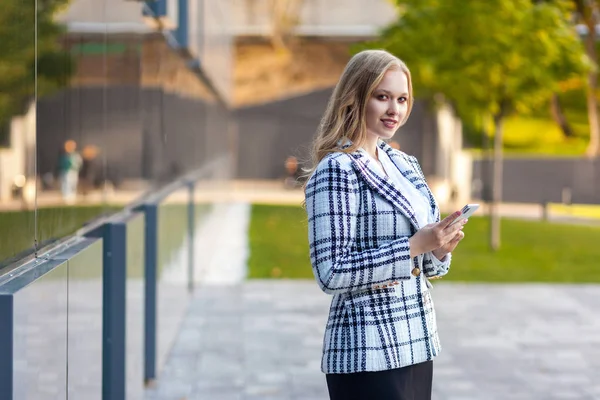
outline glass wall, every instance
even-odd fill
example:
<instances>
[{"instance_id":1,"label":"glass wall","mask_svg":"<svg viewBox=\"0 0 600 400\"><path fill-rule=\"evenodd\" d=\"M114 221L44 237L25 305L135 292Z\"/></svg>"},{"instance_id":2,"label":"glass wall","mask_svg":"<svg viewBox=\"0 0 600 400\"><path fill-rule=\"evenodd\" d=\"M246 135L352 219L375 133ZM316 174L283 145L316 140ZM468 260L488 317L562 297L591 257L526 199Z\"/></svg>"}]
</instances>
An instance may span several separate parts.
<instances>
[{"instance_id":1,"label":"glass wall","mask_svg":"<svg viewBox=\"0 0 600 400\"><path fill-rule=\"evenodd\" d=\"M199 62L191 57L199 52L186 52L179 46L175 46L143 16L144 3L107 0L73 0L33 1L3 0L3 11L0 15L0 213L0 272L10 264L69 235L91 220L117 211L149 192L203 166L212 165L215 179L227 178L232 144L229 111L225 105L228 95L225 75L231 68L228 57L219 57L218 85L212 84L210 74L198 68ZM190 15L190 30L209 48L231 44L218 36L211 44L203 22ZM182 1L170 1L171 6Z\"/></svg>"},{"instance_id":2,"label":"glass wall","mask_svg":"<svg viewBox=\"0 0 600 400\"><path fill-rule=\"evenodd\" d=\"M3 1L0 17L0 85L0 259L14 258L25 249L33 246L35 238L35 219L32 205L26 205L36 196L36 187L33 178L35 174L36 110L36 69L38 65L35 52L36 46L35 4L31 2L12 1ZM51 85L53 76L46 76L52 72L40 65L42 74L38 74L42 90ZM45 47L43 51L42 62L51 58L60 58L60 52L55 49Z\"/></svg>"}]
</instances>

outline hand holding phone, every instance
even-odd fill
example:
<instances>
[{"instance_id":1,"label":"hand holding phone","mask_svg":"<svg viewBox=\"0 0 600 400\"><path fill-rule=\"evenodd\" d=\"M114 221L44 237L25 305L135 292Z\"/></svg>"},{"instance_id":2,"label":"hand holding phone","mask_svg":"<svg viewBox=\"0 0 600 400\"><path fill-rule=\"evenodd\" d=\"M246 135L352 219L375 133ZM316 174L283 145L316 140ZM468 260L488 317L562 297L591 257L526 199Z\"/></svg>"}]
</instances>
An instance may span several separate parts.
<instances>
[{"instance_id":1,"label":"hand holding phone","mask_svg":"<svg viewBox=\"0 0 600 400\"><path fill-rule=\"evenodd\" d=\"M468 204L460 210L460 215L456 216L457 212L451 214L438 223L426 225L417 231L409 240L411 252L411 257L415 257L420 254L442 248L449 244L454 247L464 235L459 228L448 229L457 222L468 218L479 208L479 204Z\"/></svg>"}]
</instances>

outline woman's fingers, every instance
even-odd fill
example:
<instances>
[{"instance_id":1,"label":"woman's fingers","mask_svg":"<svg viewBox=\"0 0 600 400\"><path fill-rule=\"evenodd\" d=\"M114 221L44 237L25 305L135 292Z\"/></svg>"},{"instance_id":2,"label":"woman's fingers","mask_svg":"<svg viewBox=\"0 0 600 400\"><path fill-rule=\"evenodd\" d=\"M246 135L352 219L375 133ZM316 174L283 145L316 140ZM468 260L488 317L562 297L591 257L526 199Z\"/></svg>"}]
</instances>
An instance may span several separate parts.
<instances>
[{"instance_id":1,"label":"woman's fingers","mask_svg":"<svg viewBox=\"0 0 600 400\"><path fill-rule=\"evenodd\" d=\"M445 247L448 252L452 251L464 237L465 235L463 231L459 230L455 235L453 238L451 238Z\"/></svg>"},{"instance_id":2,"label":"woman's fingers","mask_svg":"<svg viewBox=\"0 0 600 400\"><path fill-rule=\"evenodd\" d=\"M462 230L460 231L459 231L451 241L452 245L455 247L465 236L464 232Z\"/></svg>"},{"instance_id":3,"label":"woman's fingers","mask_svg":"<svg viewBox=\"0 0 600 400\"><path fill-rule=\"evenodd\" d=\"M441 229L445 229L447 227L457 218L461 215L461 211L457 211L452 214L449 215L441 221L440 221L438 225Z\"/></svg>"},{"instance_id":4,"label":"woman's fingers","mask_svg":"<svg viewBox=\"0 0 600 400\"><path fill-rule=\"evenodd\" d=\"M444 237L443 241L447 243L455 239L455 238L459 232L461 232L467 220L463 220L458 222L452 226L447 228L444 232Z\"/></svg>"}]
</instances>

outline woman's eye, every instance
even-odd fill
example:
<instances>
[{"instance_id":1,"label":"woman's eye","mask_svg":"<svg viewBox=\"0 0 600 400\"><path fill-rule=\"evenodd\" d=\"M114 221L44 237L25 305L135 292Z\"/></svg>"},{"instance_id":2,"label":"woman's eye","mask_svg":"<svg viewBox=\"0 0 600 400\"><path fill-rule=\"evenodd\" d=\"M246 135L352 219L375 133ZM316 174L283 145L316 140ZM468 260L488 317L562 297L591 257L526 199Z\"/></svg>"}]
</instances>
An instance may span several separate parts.
<instances>
[{"instance_id":1,"label":"woman's eye","mask_svg":"<svg viewBox=\"0 0 600 400\"><path fill-rule=\"evenodd\" d=\"M377 98L381 100L387 100L387 95L381 94L380 96L379 94Z\"/></svg>"},{"instance_id":2,"label":"woman's eye","mask_svg":"<svg viewBox=\"0 0 600 400\"><path fill-rule=\"evenodd\" d=\"M407 101L407 98L405 97L400 97L398 100L399 103L403 103Z\"/></svg>"}]
</instances>

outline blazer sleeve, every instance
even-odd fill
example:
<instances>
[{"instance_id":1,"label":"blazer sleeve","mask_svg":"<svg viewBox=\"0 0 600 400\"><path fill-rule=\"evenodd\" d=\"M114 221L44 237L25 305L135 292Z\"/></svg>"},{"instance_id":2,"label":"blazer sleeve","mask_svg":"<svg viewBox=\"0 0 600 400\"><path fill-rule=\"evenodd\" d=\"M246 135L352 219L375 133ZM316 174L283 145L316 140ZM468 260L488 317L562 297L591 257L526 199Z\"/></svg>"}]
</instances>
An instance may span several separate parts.
<instances>
[{"instance_id":1,"label":"blazer sleeve","mask_svg":"<svg viewBox=\"0 0 600 400\"><path fill-rule=\"evenodd\" d=\"M325 293L334 294L367 289L371 289L373 285L403 279L410 279L414 261L410 257L409 237L404 237L390 242L378 248L360 251L356 250L357 219L359 192L358 179L351 166L343 167L340 162L332 158L326 158L319 165L306 185L306 208L308 219L309 250L314 275L320 287Z\"/></svg>"},{"instance_id":2,"label":"blazer sleeve","mask_svg":"<svg viewBox=\"0 0 600 400\"><path fill-rule=\"evenodd\" d=\"M449 253L445 257L443 261L438 260L432 252L428 252L424 254L423 266L425 267L423 269L426 277L431 278L440 278L448 273L450 267L452 255L453 254Z\"/></svg>"}]
</instances>

